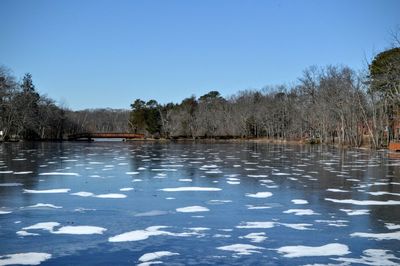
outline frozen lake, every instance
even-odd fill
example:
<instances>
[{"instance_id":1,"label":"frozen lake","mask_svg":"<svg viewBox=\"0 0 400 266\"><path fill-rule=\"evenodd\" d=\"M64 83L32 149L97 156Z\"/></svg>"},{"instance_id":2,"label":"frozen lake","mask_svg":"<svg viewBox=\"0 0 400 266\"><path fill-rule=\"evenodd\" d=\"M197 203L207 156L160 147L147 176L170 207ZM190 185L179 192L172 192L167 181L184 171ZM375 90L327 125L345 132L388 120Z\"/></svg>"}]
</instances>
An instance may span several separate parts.
<instances>
[{"instance_id":1,"label":"frozen lake","mask_svg":"<svg viewBox=\"0 0 400 266\"><path fill-rule=\"evenodd\" d=\"M341 150L318 146L287 146L264 144L223 144L168 143L77 142L73 143L12 143L0 144L0 265L19 264L66 265L149 265L163 263L167 265L319 265L400 265L400 157L384 151L372 152L365 150Z\"/></svg>"}]
</instances>

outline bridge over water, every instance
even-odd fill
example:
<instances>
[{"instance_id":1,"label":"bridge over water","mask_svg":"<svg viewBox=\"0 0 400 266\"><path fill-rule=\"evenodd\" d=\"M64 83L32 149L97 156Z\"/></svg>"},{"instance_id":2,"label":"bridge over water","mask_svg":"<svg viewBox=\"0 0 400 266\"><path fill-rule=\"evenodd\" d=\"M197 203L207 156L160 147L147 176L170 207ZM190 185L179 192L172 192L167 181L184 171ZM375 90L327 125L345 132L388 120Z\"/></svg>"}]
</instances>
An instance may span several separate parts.
<instances>
[{"instance_id":1,"label":"bridge over water","mask_svg":"<svg viewBox=\"0 0 400 266\"><path fill-rule=\"evenodd\" d=\"M99 133L88 132L84 133L81 133L68 135L68 140L80 140L84 139L91 140L97 138L106 138L108 139L113 138L132 139L144 139L144 134L124 133Z\"/></svg>"}]
</instances>

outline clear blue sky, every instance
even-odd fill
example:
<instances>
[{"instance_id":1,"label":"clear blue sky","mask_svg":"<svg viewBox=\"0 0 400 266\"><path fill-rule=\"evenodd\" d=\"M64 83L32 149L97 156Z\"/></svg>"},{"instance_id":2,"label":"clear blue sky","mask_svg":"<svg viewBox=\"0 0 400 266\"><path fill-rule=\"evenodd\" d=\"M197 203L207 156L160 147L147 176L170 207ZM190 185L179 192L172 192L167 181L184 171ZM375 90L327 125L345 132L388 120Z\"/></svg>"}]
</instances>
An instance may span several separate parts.
<instances>
[{"instance_id":1,"label":"clear blue sky","mask_svg":"<svg viewBox=\"0 0 400 266\"><path fill-rule=\"evenodd\" d=\"M240 90L261 88L266 85L295 82L305 68L311 65L345 64L355 69L362 69L365 58L390 46L390 31L400 24L400 1L375 0L293 1L262 0L240 1L231 0L157 1L150 0L134 1L80 1L42 1L0 0L0 64L11 68L18 78L30 71L39 92L68 105L72 110L98 107L129 108L130 103L137 98L148 100L153 98L162 103L177 102L193 94L200 96L211 90L219 90L225 97Z\"/></svg>"}]
</instances>

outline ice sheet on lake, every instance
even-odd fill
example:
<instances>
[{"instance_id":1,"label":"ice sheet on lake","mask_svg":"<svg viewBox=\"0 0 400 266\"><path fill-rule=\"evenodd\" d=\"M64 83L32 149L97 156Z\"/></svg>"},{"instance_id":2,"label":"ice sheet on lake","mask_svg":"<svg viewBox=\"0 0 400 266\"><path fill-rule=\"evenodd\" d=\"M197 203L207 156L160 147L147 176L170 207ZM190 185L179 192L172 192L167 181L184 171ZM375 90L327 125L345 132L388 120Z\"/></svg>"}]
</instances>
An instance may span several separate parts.
<instances>
[{"instance_id":1,"label":"ice sheet on lake","mask_svg":"<svg viewBox=\"0 0 400 266\"><path fill-rule=\"evenodd\" d=\"M57 193L67 193L71 190L69 189L64 188L60 189L56 189L40 190L36 190L24 189L23 192L25 193L38 194L42 193L46 194Z\"/></svg>"},{"instance_id":2,"label":"ice sheet on lake","mask_svg":"<svg viewBox=\"0 0 400 266\"><path fill-rule=\"evenodd\" d=\"M372 238L378 240L400 240L400 231L395 231L397 232L383 233L371 233L357 232L350 234L350 236L355 237Z\"/></svg>"},{"instance_id":3,"label":"ice sheet on lake","mask_svg":"<svg viewBox=\"0 0 400 266\"><path fill-rule=\"evenodd\" d=\"M274 194L270 192L258 192L254 194L248 193L246 195L247 197L258 198L265 198L270 197Z\"/></svg>"},{"instance_id":4,"label":"ice sheet on lake","mask_svg":"<svg viewBox=\"0 0 400 266\"><path fill-rule=\"evenodd\" d=\"M384 201L364 200L361 200L345 199L342 200L329 198L325 198L325 200L337 203L349 204L366 206L371 205L400 205L400 201L396 201L392 200Z\"/></svg>"},{"instance_id":5,"label":"ice sheet on lake","mask_svg":"<svg viewBox=\"0 0 400 266\"><path fill-rule=\"evenodd\" d=\"M204 212L209 211L209 209L205 207L199 206L189 206L187 207L177 208L176 211L179 212L187 213L198 212Z\"/></svg>"},{"instance_id":6,"label":"ice sheet on lake","mask_svg":"<svg viewBox=\"0 0 400 266\"><path fill-rule=\"evenodd\" d=\"M289 214L294 213L294 214L299 216L308 215L319 215L319 214L314 212L313 210L309 209L290 209L286 211L283 211L283 213L285 213Z\"/></svg>"},{"instance_id":7,"label":"ice sheet on lake","mask_svg":"<svg viewBox=\"0 0 400 266\"><path fill-rule=\"evenodd\" d=\"M141 262L146 262L151 261L162 258L162 257L169 256L180 255L179 253L175 253L167 251L159 251L155 252L147 253L141 256L138 260Z\"/></svg>"},{"instance_id":8,"label":"ice sheet on lake","mask_svg":"<svg viewBox=\"0 0 400 266\"><path fill-rule=\"evenodd\" d=\"M13 265L17 264L22 265L38 265L43 262L51 258L53 256L52 255L48 253L29 252L27 253L21 253L13 254L1 255L0 258L0 265Z\"/></svg>"},{"instance_id":9,"label":"ice sheet on lake","mask_svg":"<svg viewBox=\"0 0 400 266\"><path fill-rule=\"evenodd\" d=\"M218 191L222 190L220 188L210 187L177 187L175 188L167 188L159 189L160 191L171 192L176 192L193 191Z\"/></svg>"},{"instance_id":10,"label":"ice sheet on lake","mask_svg":"<svg viewBox=\"0 0 400 266\"><path fill-rule=\"evenodd\" d=\"M311 246L301 246L303 245L295 246L286 246L276 249L278 253L283 254L284 257L293 258L297 257L322 256L342 256L351 253L347 245L336 243L333 243L325 245L315 247Z\"/></svg>"},{"instance_id":11,"label":"ice sheet on lake","mask_svg":"<svg viewBox=\"0 0 400 266\"><path fill-rule=\"evenodd\" d=\"M360 264L376 266L398 266L400 263L400 258L395 256L396 255L391 254L389 250L377 249L368 249L363 251L364 255L359 258L346 258L344 257L332 259L334 260L347 263L356 264ZM392 261L396 259L396 262Z\"/></svg>"},{"instance_id":12,"label":"ice sheet on lake","mask_svg":"<svg viewBox=\"0 0 400 266\"><path fill-rule=\"evenodd\" d=\"M250 255L253 253L259 253L261 252L257 250L261 250L265 249L265 248L248 244L232 244L234 245L230 245L217 247L218 250L229 251L233 252L239 255Z\"/></svg>"}]
</instances>

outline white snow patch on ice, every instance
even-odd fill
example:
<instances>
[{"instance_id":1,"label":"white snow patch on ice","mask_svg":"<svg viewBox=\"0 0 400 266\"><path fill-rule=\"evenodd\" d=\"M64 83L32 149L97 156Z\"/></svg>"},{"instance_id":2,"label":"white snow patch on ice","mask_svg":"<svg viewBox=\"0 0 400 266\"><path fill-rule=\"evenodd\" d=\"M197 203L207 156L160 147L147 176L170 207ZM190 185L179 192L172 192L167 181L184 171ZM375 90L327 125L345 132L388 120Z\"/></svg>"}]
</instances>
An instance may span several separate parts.
<instances>
[{"instance_id":1,"label":"white snow patch on ice","mask_svg":"<svg viewBox=\"0 0 400 266\"><path fill-rule=\"evenodd\" d=\"M277 249L277 253L284 254L283 256L288 258L316 256L342 256L351 253L347 245L336 243L329 244L317 247L309 246L285 246Z\"/></svg>"},{"instance_id":2,"label":"white snow patch on ice","mask_svg":"<svg viewBox=\"0 0 400 266\"><path fill-rule=\"evenodd\" d=\"M89 197L94 195L93 193L89 192L82 191L80 192L72 193L69 195L74 195L84 197Z\"/></svg>"},{"instance_id":3,"label":"white snow patch on ice","mask_svg":"<svg viewBox=\"0 0 400 266\"><path fill-rule=\"evenodd\" d=\"M24 189L23 192L24 193L38 194L42 193L46 194L55 193L67 193L71 190L70 189L66 189L64 188L62 189L57 189L41 190L34 190Z\"/></svg>"},{"instance_id":4,"label":"white snow patch on ice","mask_svg":"<svg viewBox=\"0 0 400 266\"><path fill-rule=\"evenodd\" d=\"M235 227L237 228L248 229L255 229L257 228L262 229L269 228L273 228L275 224L275 222L272 222L269 221L265 222L243 222L239 225Z\"/></svg>"},{"instance_id":5,"label":"white snow patch on ice","mask_svg":"<svg viewBox=\"0 0 400 266\"><path fill-rule=\"evenodd\" d=\"M258 198L265 198L270 197L274 194L270 192L258 192L254 194L247 193L246 195L247 197Z\"/></svg>"},{"instance_id":6,"label":"white snow patch on ice","mask_svg":"<svg viewBox=\"0 0 400 266\"><path fill-rule=\"evenodd\" d=\"M179 253L175 253L167 251L159 251L155 252L147 253L141 256L138 260L142 262L146 262L162 258L162 257L169 256L180 255Z\"/></svg>"},{"instance_id":7,"label":"white snow patch on ice","mask_svg":"<svg viewBox=\"0 0 400 266\"><path fill-rule=\"evenodd\" d=\"M220 188L210 187L177 187L175 188L166 188L160 189L161 191L170 192L176 192L193 191L218 191L222 190Z\"/></svg>"},{"instance_id":8,"label":"white snow patch on ice","mask_svg":"<svg viewBox=\"0 0 400 266\"><path fill-rule=\"evenodd\" d=\"M114 193L109 193L107 194L102 194L96 195L93 197L100 198L110 198L115 199L124 198L128 197L124 194Z\"/></svg>"},{"instance_id":9,"label":"white snow patch on ice","mask_svg":"<svg viewBox=\"0 0 400 266\"><path fill-rule=\"evenodd\" d=\"M348 263L357 264L361 264L377 266L398 266L400 262L394 262L391 260L400 260L400 258L395 256L395 255L388 253L390 252L389 250L375 249L368 249L363 251L364 255L359 258L343 258L343 257L335 259L334 260L343 262Z\"/></svg>"},{"instance_id":10,"label":"white snow patch on ice","mask_svg":"<svg viewBox=\"0 0 400 266\"><path fill-rule=\"evenodd\" d=\"M266 237L264 232L259 232L257 233L250 233L244 236L240 237L241 238L251 239L249 240L254 243L258 243L262 242L266 239L268 238Z\"/></svg>"},{"instance_id":11,"label":"white snow patch on ice","mask_svg":"<svg viewBox=\"0 0 400 266\"><path fill-rule=\"evenodd\" d=\"M313 210L309 209L289 209L289 210L282 212L285 213L289 214L294 213L294 214L299 216L306 215L319 215L319 214L314 212Z\"/></svg>"},{"instance_id":12,"label":"white snow patch on ice","mask_svg":"<svg viewBox=\"0 0 400 266\"><path fill-rule=\"evenodd\" d=\"M380 201L366 200L362 200L344 199L342 200L329 198L325 198L325 200L337 203L349 204L366 206L369 205L376 205L374 206L381 205L400 205L400 201L389 200L387 201Z\"/></svg>"},{"instance_id":13,"label":"white snow patch on ice","mask_svg":"<svg viewBox=\"0 0 400 266\"><path fill-rule=\"evenodd\" d=\"M234 252L239 255L250 255L253 253L259 253L261 252L257 250L261 250L265 249L265 248L252 245L248 244L232 244L234 245L229 245L225 246L217 247L218 250L221 250Z\"/></svg>"},{"instance_id":14,"label":"white snow patch on ice","mask_svg":"<svg viewBox=\"0 0 400 266\"><path fill-rule=\"evenodd\" d=\"M22 265L38 265L43 262L51 258L53 256L52 255L48 253L28 252L29 253L25 253L9 254L0 256L0 265L13 265L17 264Z\"/></svg>"},{"instance_id":15,"label":"white snow patch on ice","mask_svg":"<svg viewBox=\"0 0 400 266\"><path fill-rule=\"evenodd\" d=\"M372 233L356 232L349 235L353 237L357 237L372 238L378 240L400 240L400 231L395 231L397 232L383 233Z\"/></svg>"},{"instance_id":16,"label":"white snow patch on ice","mask_svg":"<svg viewBox=\"0 0 400 266\"><path fill-rule=\"evenodd\" d=\"M199 206L189 206L187 207L177 208L176 211L179 212L187 213L198 212L204 212L209 211L209 209L205 207Z\"/></svg>"},{"instance_id":17,"label":"white snow patch on ice","mask_svg":"<svg viewBox=\"0 0 400 266\"><path fill-rule=\"evenodd\" d=\"M79 176L79 174L78 173L64 172L48 172L46 173L39 173L39 176Z\"/></svg>"},{"instance_id":18,"label":"white snow patch on ice","mask_svg":"<svg viewBox=\"0 0 400 266\"><path fill-rule=\"evenodd\" d=\"M361 215L368 215L370 211L371 210L365 209L354 210L350 209L340 209L341 211L346 212L346 214L350 216Z\"/></svg>"},{"instance_id":19,"label":"white snow patch on ice","mask_svg":"<svg viewBox=\"0 0 400 266\"><path fill-rule=\"evenodd\" d=\"M291 201L291 202L298 205L307 204L308 204L308 201L307 200L299 199L294 199L292 200Z\"/></svg>"}]
</instances>

